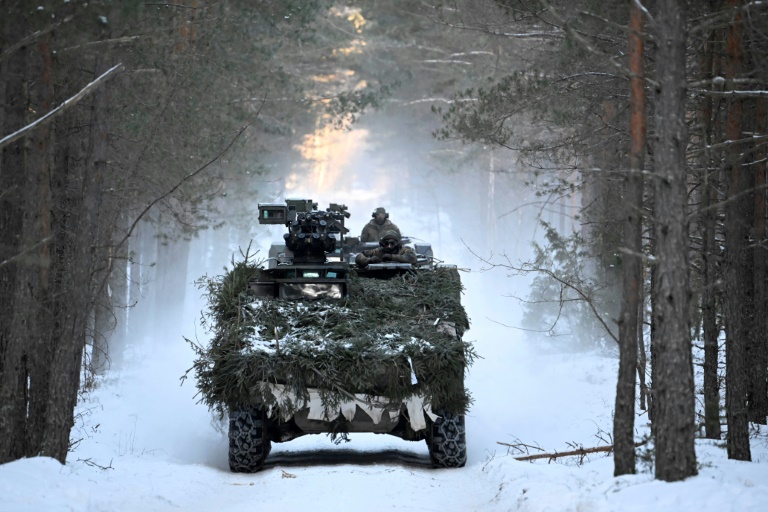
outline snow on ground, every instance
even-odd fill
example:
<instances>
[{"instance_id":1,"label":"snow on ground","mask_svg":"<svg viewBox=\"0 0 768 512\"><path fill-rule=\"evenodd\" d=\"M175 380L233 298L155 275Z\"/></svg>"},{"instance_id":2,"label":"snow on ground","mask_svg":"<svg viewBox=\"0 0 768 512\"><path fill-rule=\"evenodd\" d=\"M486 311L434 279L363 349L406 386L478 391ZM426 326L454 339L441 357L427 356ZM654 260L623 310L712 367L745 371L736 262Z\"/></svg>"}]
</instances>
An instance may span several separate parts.
<instances>
[{"instance_id":1,"label":"snow on ground","mask_svg":"<svg viewBox=\"0 0 768 512\"><path fill-rule=\"evenodd\" d=\"M467 418L469 461L464 469L440 470L430 468L425 444L406 442L390 436L352 435L351 442L335 445L325 436L308 436L280 445L275 443L264 470L256 474L234 474L228 471L226 434L203 406L196 403L194 382L180 383L179 378L190 365L192 354L179 333L138 343L129 356L130 366L119 375L110 375L78 407L78 422L71 436L77 445L64 466L49 458L33 458L0 465L0 511L122 511L303 510L506 511L732 511L767 510L768 498L768 435L753 439L753 463L728 461L722 442L697 441L700 475L680 483L655 482L648 468L638 463L639 475L614 478L612 458L593 454L580 465L572 458L550 463L517 461L500 442L534 445L549 451L601 445L610 433L617 360L609 355L541 351L517 331L500 326L487 312L498 310L497 298L472 295L467 304L473 324L467 338L475 341L480 358L471 369L467 384L476 400ZM638 432L643 432L645 416L638 416ZM468 289L476 285L477 276L468 276Z\"/></svg>"}]
</instances>

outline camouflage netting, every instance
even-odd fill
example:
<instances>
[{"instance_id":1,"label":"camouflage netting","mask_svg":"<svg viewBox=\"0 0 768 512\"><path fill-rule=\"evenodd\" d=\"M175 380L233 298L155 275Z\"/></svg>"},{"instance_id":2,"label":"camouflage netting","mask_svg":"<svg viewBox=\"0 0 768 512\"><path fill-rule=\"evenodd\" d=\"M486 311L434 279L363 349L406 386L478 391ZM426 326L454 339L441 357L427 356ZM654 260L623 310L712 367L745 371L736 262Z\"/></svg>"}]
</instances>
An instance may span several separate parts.
<instances>
[{"instance_id":1,"label":"camouflage netting","mask_svg":"<svg viewBox=\"0 0 768 512\"><path fill-rule=\"evenodd\" d=\"M421 270L386 280L363 278L352 271L349 278L350 298L343 300L284 301L251 297L245 293L248 281L258 276L259 265L245 261L236 264L225 275L202 278L198 284L207 291L209 309L202 321L213 336L208 347L192 344L197 356L193 368L203 403L220 412L234 406L259 403L279 408L283 415L291 415L308 397L307 388L318 388L325 411L331 411L355 393L399 403L413 395L420 395L434 408L442 408L459 413L465 412L472 400L463 384L464 371L473 361L475 353L470 343L461 340L461 335L470 325L460 301L461 285L456 269ZM277 404L268 383L284 385L298 400L298 405L289 399ZM459 336L451 335L452 325Z\"/></svg>"}]
</instances>

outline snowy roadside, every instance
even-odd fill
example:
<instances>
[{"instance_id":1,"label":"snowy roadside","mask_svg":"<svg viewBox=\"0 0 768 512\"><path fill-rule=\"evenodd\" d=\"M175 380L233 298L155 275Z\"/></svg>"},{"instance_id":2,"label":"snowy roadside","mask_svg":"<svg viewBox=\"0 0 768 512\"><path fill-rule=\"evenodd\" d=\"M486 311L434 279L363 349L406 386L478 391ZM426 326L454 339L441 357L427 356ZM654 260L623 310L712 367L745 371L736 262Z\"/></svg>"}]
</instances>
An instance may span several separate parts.
<instances>
[{"instance_id":1,"label":"snowy roadside","mask_svg":"<svg viewBox=\"0 0 768 512\"><path fill-rule=\"evenodd\" d=\"M680 483L670 484L653 480L649 473L613 479L611 458L602 458L579 467L556 464L518 462L504 455L454 471L412 467L398 462L370 464L321 464L314 462L306 466L270 467L254 475L233 474L222 468L201 464L183 464L152 455L128 455L112 461L113 469L102 470L81 462L70 463L65 468L49 458L27 459L0 466L0 487L3 497L0 511L149 511L174 510L205 511L257 505L257 509L304 510L399 510L582 511L677 511L681 510L722 511L763 510L768 500L768 448L754 444L753 448L761 463L743 463L726 461L724 450L699 441L696 452L704 465L699 476ZM368 446L375 452L383 447Z\"/></svg>"},{"instance_id":2,"label":"snowy roadside","mask_svg":"<svg viewBox=\"0 0 768 512\"><path fill-rule=\"evenodd\" d=\"M576 463L519 462L495 441L510 442L513 438L562 451L571 442L586 446L597 445L596 432L609 429L616 360L596 355L570 354L542 356L518 347L483 358L473 369L468 382L476 401L467 419L470 460L466 469L440 470L428 468L426 446L385 436L353 435L351 443L335 446L324 436L307 436L274 448L265 470L255 474L232 474L226 467L226 437L213 426L207 411L193 400L195 389L187 383L179 388L178 379L187 364L185 352L172 349L137 354L137 370L105 383L78 407L83 416L72 437L80 440L66 467L48 458L25 459L0 466L0 511L155 511L176 510L204 511L246 506L260 510L450 510L593 511L675 510L726 511L763 510L768 500L768 440L764 437L753 440L753 463L727 461L725 450L712 441L697 441L700 475L683 482L671 484L655 481L642 465L637 468L646 472L614 479L611 457L594 456L579 467Z\"/></svg>"}]
</instances>

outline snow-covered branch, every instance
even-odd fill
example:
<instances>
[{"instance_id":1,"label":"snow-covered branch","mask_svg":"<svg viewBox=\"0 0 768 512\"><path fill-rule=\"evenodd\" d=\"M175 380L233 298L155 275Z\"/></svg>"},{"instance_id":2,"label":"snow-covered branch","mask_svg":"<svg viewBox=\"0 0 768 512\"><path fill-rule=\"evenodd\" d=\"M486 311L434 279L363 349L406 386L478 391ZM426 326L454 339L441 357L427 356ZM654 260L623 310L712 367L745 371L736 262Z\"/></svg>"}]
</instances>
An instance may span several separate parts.
<instances>
[{"instance_id":1,"label":"snow-covered branch","mask_svg":"<svg viewBox=\"0 0 768 512\"><path fill-rule=\"evenodd\" d=\"M750 98L755 97L768 97L768 91L760 90L735 90L727 91L705 90L696 90L691 92L693 92L710 96L727 97L731 96L736 97Z\"/></svg>"},{"instance_id":2,"label":"snow-covered branch","mask_svg":"<svg viewBox=\"0 0 768 512\"><path fill-rule=\"evenodd\" d=\"M125 36L119 38L96 40L98 41L92 41L82 44L65 48L61 50L62 53L85 48L91 48L96 46L111 45L134 43L147 36Z\"/></svg>"},{"instance_id":3,"label":"snow-covered branch","mask_svg":"<svg viewBox=\"0 0 768 512\"><path fill-rule=\"evenodd\" d=\"M427 60L424 60L420 62L427 63L439 63L458 64L471 66L472 64L471 62L458 60L438 59L431 59Z\"/></svg>"},{"instance_id":4,"label":"snow-covered branch","mask_svg":"<svg viewBox=\"0 0 768 512\"><path fill-rule=\"evenodd\" d=\"M113 73L123 68L122 62L111 68L86 86L86 87L41 118L15 132L0 139L0 148L10 144L26 135L30 131L49 122L56 117L62 114L67 110L79 102L84 97L92 92L98 87Z\"/></svg>"},{"instance_id":5,"label":"snow-covered branch","mask_svg":"<svg viewBox=\"0 0 768 512\"><path fill-rule=\"evenodd\" d=\"M0 55L0 64L4 61L12 54L19 49L27 45L36 40L40 36L52 31L61 25L72 20L73 16L69 15L59 22L53 24L46 28L35 32L31 34L5 49Z\"/></svg>"},{"instance_id":6,"label":"snow-covered branch","mask_svg":"<svg viewBox=\"0 0 768 512\"><path fill-rule=\"evenodd\" d=\"M26 248L22 250L17 254L1 262L0 263L0 268L4 267L27 253L48 242L54 237L48 236L33 245Z\"/></svg>"}]
</instances>

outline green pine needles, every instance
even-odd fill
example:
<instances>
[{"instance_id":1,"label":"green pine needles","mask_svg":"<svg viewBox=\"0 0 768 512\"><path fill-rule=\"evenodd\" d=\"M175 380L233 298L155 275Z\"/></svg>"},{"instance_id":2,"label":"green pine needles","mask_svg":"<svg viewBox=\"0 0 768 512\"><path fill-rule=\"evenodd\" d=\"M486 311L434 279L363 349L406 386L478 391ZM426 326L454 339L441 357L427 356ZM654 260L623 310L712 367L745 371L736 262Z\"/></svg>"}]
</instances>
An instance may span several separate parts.
<instances>
[{"instance_id":1,"label":"green pine needles","mask_svg":"<svg viewBox=\"0 0 768 512\"><path fill-rule=\"evenodd\" d=\"M349 297L341 300L326 299L293 301L258 298L246 294L248 281L257 277L262 267L246 258L221 275L201 278L198 282L208 301L208 311L203 313L202 323L211 336L208 347L189 341L196 353L193 368L202 402L220 413L231 407L260 404L277 409L283 417L289 417L308 400L310 387L319 391L325 411L337 410L340 403L360 394L397 405L414 395L421 395L433 408L443 408L458 414L466 413L472 399L463 384L464 373L476 356L471 344L462 340L462 335L470 324L460 300L462 286L456 268L419 269L390 279L363 278L351 270L348 277ZM274 393L275 384L288 393Z\"/></svg>"}]
</instances>

